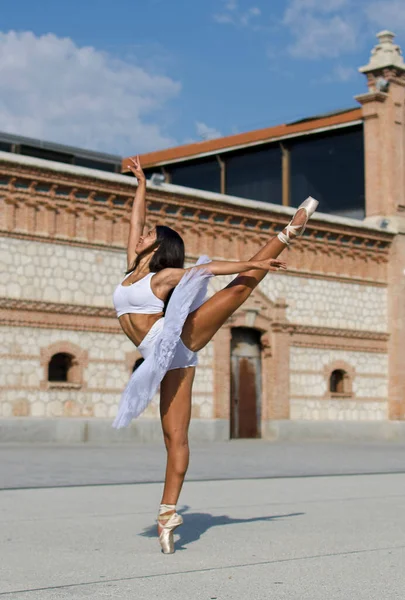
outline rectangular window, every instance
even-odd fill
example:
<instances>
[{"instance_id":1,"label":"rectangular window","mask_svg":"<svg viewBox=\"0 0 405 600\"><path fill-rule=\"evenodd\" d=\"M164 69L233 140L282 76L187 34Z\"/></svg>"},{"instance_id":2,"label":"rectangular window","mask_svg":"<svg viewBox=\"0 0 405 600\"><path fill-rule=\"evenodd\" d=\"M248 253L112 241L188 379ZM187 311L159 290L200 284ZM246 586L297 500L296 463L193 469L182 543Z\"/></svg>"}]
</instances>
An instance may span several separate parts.
<instances>
[{"instance_id":1,"label":"rectangular window","mask_svg":"<svg viewBox=\"0 0 405 600\"><path fill-rule=\"evenodd\" d=\"M230 154L224 154L226 174L226 193L230 195L271 203L278 204L282 204L282 157L281 150L278 144L262 148L248 149Z\"/></svg>"},{"instance_id":2,"label":"rectangular window","mask_svg":"<svg viewBox=\"0 0 405 600\"><path fill-rule=\"evenodd\" d=\"M0 151L11 152L11 144L6 142L1 142L0 140Z\"/></svg>"},{"instance_id":3,"label":"rectangular window","mask_svg":"<svg viewBox=\"0 0 405 600\"><path fill-rule=\"evenodd\" d=\"M115 163L110 163L93 159L86 158L80 157L74 157L74 164L78 166L88 167L88 168L111 172L117 172L116 165Z\"/></svg>"},{"instance_id":4,"label":"rectangular window","mask_svg":"<svg viewBox=\"0 0 405 600\"><path fill-rule=\"evenodd\" d=\"M362 126L356 126L346 130L313 136L308 136L298 141L290 142L289 146L291 154L291 205L296 207L309 195L320 201L319 209L321 212L362 219L365 215L364 149L363 130Z\"/></svg>"},{"instance_id":5,"label":"rectangular window","mask_svg":"<svg viewBox=\"0 0 405 600\"><path fill-rule=\"evenodd\" d=\"M171 176L171 183L175 185L179 185L213 192L220 193L220 168L217 158L201 160L173 166L169 165L166 167Z\"/></svg>"},{"instance_id":6,"label":"rectangular window","mask_svg":"<svg viewBox=\"0 0 405 600\"><path fill-rule=\"evenodd\" d=\"M37 147L25 145L21 145L21 149L20 153L23 155L54 161L64 163L72 164L73 160L73 155Z\"/></svg>"}]
</instances>

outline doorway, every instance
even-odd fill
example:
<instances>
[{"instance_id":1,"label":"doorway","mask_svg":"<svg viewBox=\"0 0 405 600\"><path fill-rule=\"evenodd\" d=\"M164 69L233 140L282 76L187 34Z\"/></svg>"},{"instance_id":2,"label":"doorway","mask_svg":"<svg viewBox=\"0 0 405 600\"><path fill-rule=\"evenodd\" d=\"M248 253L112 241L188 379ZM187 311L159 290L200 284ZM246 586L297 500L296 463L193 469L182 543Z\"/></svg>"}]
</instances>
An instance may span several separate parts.
<instances>
[{"instance_id":1,"label":"doorway","mask_svg":"<svg viewBox=\"0 0 405 600\"><path fill-rule=\"evenodd\" d=\"M242 327L232 329L231 348L231 386L230 435L231 439L246 438L261 438L261 350L260 333L256 330Z\"/></svg>"}]
</instances>

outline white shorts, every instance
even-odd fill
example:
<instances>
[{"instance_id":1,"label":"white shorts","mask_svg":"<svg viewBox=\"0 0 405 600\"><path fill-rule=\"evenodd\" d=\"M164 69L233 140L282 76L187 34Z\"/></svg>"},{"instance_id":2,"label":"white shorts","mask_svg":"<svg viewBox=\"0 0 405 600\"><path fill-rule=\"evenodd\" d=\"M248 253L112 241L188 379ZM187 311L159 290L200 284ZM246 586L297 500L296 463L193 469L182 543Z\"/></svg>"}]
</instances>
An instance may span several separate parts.
<instances>
[{"instance_id":1,"label":"white shorts","mask_svg":"<svg viewBox=\"0 0 405 600\"><path fill-rule=\"evenodd\" d=\"M197 353L188 349L180 338L177 343L176 351L168 371L181 368L195 367L198 363ZM154 350L155 344L163 329L165 319L163 317L157 321L156 321L138 347L138 349L144 359L146 359Z\"/></svg>"}]
</instances>

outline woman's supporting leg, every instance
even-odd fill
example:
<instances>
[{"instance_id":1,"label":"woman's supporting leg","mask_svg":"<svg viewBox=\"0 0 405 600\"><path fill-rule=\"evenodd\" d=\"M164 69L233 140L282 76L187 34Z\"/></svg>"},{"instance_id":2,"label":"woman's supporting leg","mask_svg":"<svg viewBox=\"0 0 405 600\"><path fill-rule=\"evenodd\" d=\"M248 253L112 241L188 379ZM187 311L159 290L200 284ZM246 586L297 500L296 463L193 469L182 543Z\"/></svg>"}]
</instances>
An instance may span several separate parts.
<instances>
[{"instance_id":1,"label":"woman's supporting leg","mask_svg":"<svg viewBox=\"0 0 405 600\"><path fill-rule=\"evenodd\" d=\"M195 371L194 367L168 371L161 384L161 392L160 409L162 426L167 453L167 462L165 482L161 504L176 505L180 494L189 461L188 431L191 415L191 394Z\"/></svg>"},{"instance_id":2,"label":"woman's supporting leg","mask_svg":"<svg viewBox=\"0 0 405 600\"><path fill-rule=\"evenodd\" d=\"M210 298L204 304L189 315L184 325L181 337L185 345L191 350L197 352L204 347L227 320L247 299L255 288L266 275L267 271L253 269L237 276L230 284ZM285 243L274 237L254 256L249 260L264 260L277 258L286 247ZM292 220L295 226L300 226L306 221L307 217L305 210L299 209Z\"/></svg>"}]
</instances>

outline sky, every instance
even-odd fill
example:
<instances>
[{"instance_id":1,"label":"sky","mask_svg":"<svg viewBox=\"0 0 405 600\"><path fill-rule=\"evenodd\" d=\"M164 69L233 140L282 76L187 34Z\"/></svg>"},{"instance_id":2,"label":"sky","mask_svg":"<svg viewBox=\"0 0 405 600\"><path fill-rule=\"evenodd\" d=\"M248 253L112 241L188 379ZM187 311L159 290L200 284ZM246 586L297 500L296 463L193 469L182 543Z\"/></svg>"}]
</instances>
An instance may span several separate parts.
<instances>
[{"instance_id":1,"label":"sky","mask_svg":"<svg viewBox=\"0 0 405 600\"><path fill-rule=\"evenodd\" d=\"M70 0L66 2L52 0L20 1L4 3L0 28L0 131L126 156L293 121L305 117L357 105L354 96L366 92L365 77L356 69L368 63L370 52L376 42L375 34L384 28L397 33L396 42L405 49L405 2L401 0L202 0Z\"/></svg>"}]
</instances>

